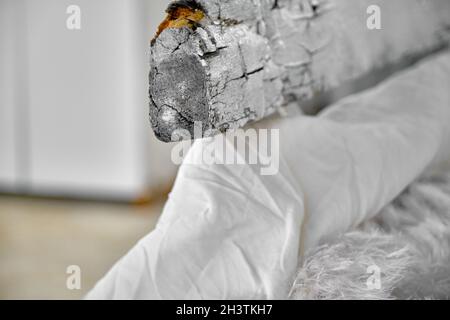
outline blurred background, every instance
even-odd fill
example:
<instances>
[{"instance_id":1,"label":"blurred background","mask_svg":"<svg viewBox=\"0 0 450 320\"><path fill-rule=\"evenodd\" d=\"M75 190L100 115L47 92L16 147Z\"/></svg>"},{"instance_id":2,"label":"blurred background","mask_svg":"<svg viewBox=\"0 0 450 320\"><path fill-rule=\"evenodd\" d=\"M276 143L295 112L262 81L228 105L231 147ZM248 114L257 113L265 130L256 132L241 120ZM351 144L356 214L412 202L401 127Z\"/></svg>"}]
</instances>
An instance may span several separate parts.
<instances>
[{"instance_id":1,"label":"blurred background","mask_svg":"<svg viewBox=\"0 0 450 320\"><path fill-rule=\"evenodd\" d=\"M136 241L153 229L176 174L176 168L170 160L170 145L160 143L153 137L148 118L148 45L162 19L169 0L0 0L0 299L77 299L82 297ZM69 290L66 285L67 269L71 264L81 267L81 290ZM79 19L80 24L78 28L73 19ZM74 5L81 10L73 11Z\"/></svg>"}]
</instances>

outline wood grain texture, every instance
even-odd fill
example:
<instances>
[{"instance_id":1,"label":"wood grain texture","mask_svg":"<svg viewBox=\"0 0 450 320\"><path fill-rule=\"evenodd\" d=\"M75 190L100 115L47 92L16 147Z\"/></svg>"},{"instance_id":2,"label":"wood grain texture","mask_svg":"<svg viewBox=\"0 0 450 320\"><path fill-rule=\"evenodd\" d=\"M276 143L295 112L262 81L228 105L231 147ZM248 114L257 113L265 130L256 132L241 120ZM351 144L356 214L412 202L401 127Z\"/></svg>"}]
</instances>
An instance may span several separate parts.
<instances>
[{"instance_id":1,"label":"wood grain texture","mask_svg":"<svg viewBox=\"0 0 450 320\"><path fill-rule=\"evenodd\" d=\"M150 95L150 119L156 135L161 141L170 142L176 129L185 129L194 135L194 122L201 122L204 137L231 129L241 127L250 122L264 118L283 106L308 100L349 80L354 79L375 69L401 60L412 55L430 52L449 43L450 23L450 1L446 0L223 0L198 0L194 3L206 14L202 20L180 28L165 28L152 42L151 48ZM381 9L382 30L369 30L366 23L368 16L366 10L371 5L378 5Z\"/></svg>"}]
</instances>

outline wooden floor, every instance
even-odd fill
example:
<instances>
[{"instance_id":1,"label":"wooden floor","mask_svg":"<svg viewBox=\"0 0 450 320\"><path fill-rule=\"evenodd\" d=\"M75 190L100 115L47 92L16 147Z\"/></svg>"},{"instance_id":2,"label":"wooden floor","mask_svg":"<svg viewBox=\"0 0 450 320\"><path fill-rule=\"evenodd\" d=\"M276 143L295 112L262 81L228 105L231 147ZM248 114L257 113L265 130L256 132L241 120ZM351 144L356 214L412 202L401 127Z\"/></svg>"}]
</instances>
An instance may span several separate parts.
<instances>
[{"instance_id":1,"label":"wooden floor","mask_svg":"<svg viewBox=\"0 0 450 320\"><path fill-rule=\"evenodd\" d=\"M119 204L53 200L0 196L0 299L81 299L119 258L125 254L138 240L154 228L163 205L163 199L151 205L132 206ZM67 266L76 265L81 267L82 290L68 290L66 284L68 274L66 274Z\"/></svg>"}]
</instances>

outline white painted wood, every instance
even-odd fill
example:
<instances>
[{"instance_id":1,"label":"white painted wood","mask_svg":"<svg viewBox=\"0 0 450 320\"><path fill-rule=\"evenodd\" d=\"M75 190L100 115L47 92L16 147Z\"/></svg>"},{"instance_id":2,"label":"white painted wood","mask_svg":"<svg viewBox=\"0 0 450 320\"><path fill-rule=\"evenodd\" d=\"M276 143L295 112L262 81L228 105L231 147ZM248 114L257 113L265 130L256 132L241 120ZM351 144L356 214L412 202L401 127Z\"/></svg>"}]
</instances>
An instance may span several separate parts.
<instances>
[{"instance_id":1,"label":"white painted wood","mask_svg":"<svg viewBox=\"0 0 450 320\"><path fill-rule=\"evenodd\" d=\"M202 121L205 135L243 126L249 122L264 118L280 108L294 102L299 104L337 86L366 74L377 68L401 61L412 55L419 55L429 52L448 43L450 4L449 0L277 0L238 1L198 0L207 15L195 29L183 28L173 28L164 30L152 45L152 67L150 88L152 99L151 107L152 123L156 134L162 141L170 141L172 133L180 128L193 132L193 122ZM367 26L368 8L376 4L381 10L381 30L370 30Z\"/></svg>"}]
</instances>

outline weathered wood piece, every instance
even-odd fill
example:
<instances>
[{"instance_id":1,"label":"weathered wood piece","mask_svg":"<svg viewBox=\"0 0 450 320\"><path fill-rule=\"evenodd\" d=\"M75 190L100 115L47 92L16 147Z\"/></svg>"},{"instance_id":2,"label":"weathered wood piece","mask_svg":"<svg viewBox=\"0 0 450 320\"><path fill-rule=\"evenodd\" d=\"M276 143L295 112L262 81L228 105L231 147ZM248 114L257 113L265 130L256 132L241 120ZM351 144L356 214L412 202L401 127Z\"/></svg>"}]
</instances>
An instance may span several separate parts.
<instances>
[{"instance_id":1,"label":"weathered wood piece","mask_svg":"<svg viewBox=\"0 0 450 320\"><path fill-rule=\"evenodd\" d=\"M150 98L150 118L156 136L162 141L170 142L175 129L186 129L193 135L195 122L201 122L202 132L207 136L230 129L241 127L250 122L264 118L280 108L294 102L302 102L380 67L399 61L412 55L430 52L449 43L450 19L450 1L446 0L201 0L183 0L173 3L168 10L168 18L164 21L151 45ZM374 4L381 8L381 30L370 30L367 26L367 8Z\"/></svg>"}]
</instances>

